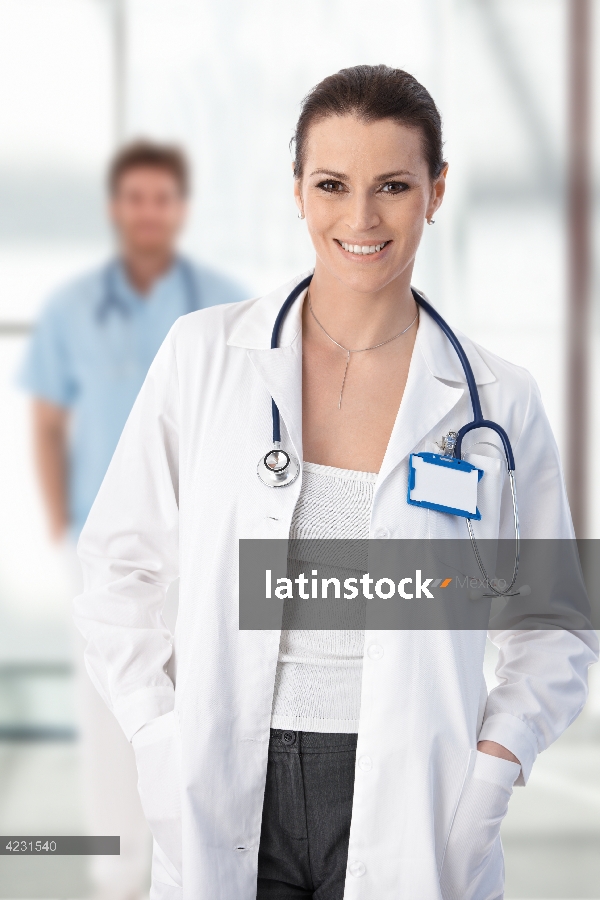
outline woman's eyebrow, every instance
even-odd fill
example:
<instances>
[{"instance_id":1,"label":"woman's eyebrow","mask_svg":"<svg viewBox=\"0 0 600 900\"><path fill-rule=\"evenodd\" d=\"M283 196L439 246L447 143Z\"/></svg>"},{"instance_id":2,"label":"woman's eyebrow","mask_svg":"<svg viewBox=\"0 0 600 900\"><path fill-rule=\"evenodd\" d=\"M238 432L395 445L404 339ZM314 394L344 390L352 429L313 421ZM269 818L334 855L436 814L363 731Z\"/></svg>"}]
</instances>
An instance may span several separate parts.
<instances>
[{"instance_id":1,"label":"woman's eyebrow","mask_svg":"<svg viewBox=\"0 0 600 900\"><path fill-rule=\"evenodd\" d=\"M399 177L408 175L413 177L417 177L414 174L407 170L398 170L398 171L387 173L378 176L373 180L377 182L390 180L395 177Z\"/></svg>"},{"instance_id":2,"label":"woman's eyebrow","mask_svg":"<svg viewBox=\"0 0 600 900\"><path fill-rule=\"evenodd\" d=\"M337 172L327 169L317 169L311 173L311 177L318 174L326 175L342 180L349 178L346 174Z\"/></svg>"},{"instance_id":3,"label":"woman's eyebrow","mask_svg":"<svg viewBox=\"0 0 600 900\"><path fill-rule=\"evenodd\" d=\"M389 180L396 177L408 176L415 177L415 174L407 170L399 170L394 172L386 173L377 176L372 180L376 183ZM324 175L341 180L346 180L350 177L347 174L338 172L332 170L320 168L312 172L310 177L317 175Z\"/></svg>"}]
</instances>

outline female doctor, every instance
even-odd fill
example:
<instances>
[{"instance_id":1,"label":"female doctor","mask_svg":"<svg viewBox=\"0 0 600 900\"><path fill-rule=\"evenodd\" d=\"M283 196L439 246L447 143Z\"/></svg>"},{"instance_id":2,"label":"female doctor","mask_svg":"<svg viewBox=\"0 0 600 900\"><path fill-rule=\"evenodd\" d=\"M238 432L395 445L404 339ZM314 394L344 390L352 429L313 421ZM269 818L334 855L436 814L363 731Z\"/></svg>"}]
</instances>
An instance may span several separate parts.
<instances>
[{"instance_id":1,"label":"female doctor","mask_svg":"<svg viewBox=\"0 0 600 900\"><path fill-rule=\"evenodd\" d=\"M76 623L87 638L87 669L136 750L142 803L154 837L152 893L154 900L399 900L494 900L503 896L503 862L499 830L514 784L526 784L536 757L575 719L585 702L587 666L598 656L593 632L533 631L490 633L499 650L498 686L487 695L482 669L486 633L478 631L241 631L238 627L238 540L244 538L390 538L467 537L465 519L406 503L409 454L437 450L440 439L472 418L469 394L457 355L432 317L417 308L410 280L423 228L442 204L447 174L438 110L428 92L408 73L383 66L358 66L327 78L304 100L295 135L294 193L316 251L314 276L291 304L272 350L272 327L286 298L308 273L259 299L204 310L179 319L158 353L133 410L79 543L86 590L76 601ZM528 373L463 338L486 418L502 423L515 450L522 537L572 538L573 532L556 446L536 386ZM478 498L477 537L513 537L512 503L502 445L495 433L480 429L467 435L461 455L484 471ZM298 460L299 476L276 489L256 473L272 444L272 398L280 412L282 449ZM167 588L179 576L180 604L174 638L161 618Z\"/></svg>"}]
</instances>

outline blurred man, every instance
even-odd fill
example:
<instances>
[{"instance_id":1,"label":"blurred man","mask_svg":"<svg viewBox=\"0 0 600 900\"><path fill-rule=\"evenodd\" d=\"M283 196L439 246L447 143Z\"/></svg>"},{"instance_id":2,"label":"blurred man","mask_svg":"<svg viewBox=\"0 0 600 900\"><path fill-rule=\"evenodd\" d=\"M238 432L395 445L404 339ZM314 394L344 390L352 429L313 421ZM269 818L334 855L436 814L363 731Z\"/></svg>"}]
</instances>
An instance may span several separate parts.
<instances>
[{"instance_id":1,"label":"blurred man","mask_svg":"<svg viewBox=\"0 0 600 900\"><path fill-rule=\"evenodd\" d=\"M175 319L198 308L243 299L243 291L228 279L177 254L176 242L186 217L190 173L185 157L177 148L140 141L122 148L111 164L108 179L110 217L117 237L118 252L114 260L65 287L45 308L31 340L21 382L33 396L35 454L53 539L71 544L74 594L81 591L79 568L73 548L99 488L128 415L155 354ZM88 825L92 833L121 835L121 857L94 857L93 872L97 897L103 900L132 900L141 896L148 882L149 834L137 795L137 776L132 749L86 673L83 663L83 643L76 643L83 776Z\"/></svg>"}]
</instances>

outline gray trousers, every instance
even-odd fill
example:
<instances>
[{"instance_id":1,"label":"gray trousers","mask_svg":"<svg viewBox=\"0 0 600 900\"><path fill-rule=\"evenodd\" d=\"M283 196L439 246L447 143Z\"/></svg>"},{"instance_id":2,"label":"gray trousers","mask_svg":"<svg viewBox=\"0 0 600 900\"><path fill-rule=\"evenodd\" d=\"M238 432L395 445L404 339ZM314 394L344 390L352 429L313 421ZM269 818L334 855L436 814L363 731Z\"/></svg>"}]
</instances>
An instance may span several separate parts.
<instances>
[{"instance_id":1,"label":"gray trousers","mask_svg":"<svg viewBox=\"0 0 600 900\"><path fill-rule=\"evenodd\" d=\"M354 784L357 734L349 734L272 730L269 743L268 762L258 862L257 900L343 900Z\"/></svg>"}]
</instances>

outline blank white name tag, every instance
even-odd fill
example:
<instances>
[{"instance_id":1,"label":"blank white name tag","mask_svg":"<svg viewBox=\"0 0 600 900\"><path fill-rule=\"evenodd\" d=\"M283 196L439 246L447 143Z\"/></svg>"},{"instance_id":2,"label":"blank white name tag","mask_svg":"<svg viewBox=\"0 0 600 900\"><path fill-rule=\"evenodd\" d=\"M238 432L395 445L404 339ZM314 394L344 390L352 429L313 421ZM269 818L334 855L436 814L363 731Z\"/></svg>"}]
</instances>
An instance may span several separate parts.
<instances>
[{"instance_id":1,"label":"blank white name tag","mask_svg":"<svg viewBox=\"0 0 600 900\"><path fill-rule=\"evenodd\" d=\"M466 461L433 453L424 452L410 455L409 467L408 502L410 504L477 520L482 518L477 506L477 493L478 483L484 472Z\"/></svg>"}]
</instances>

